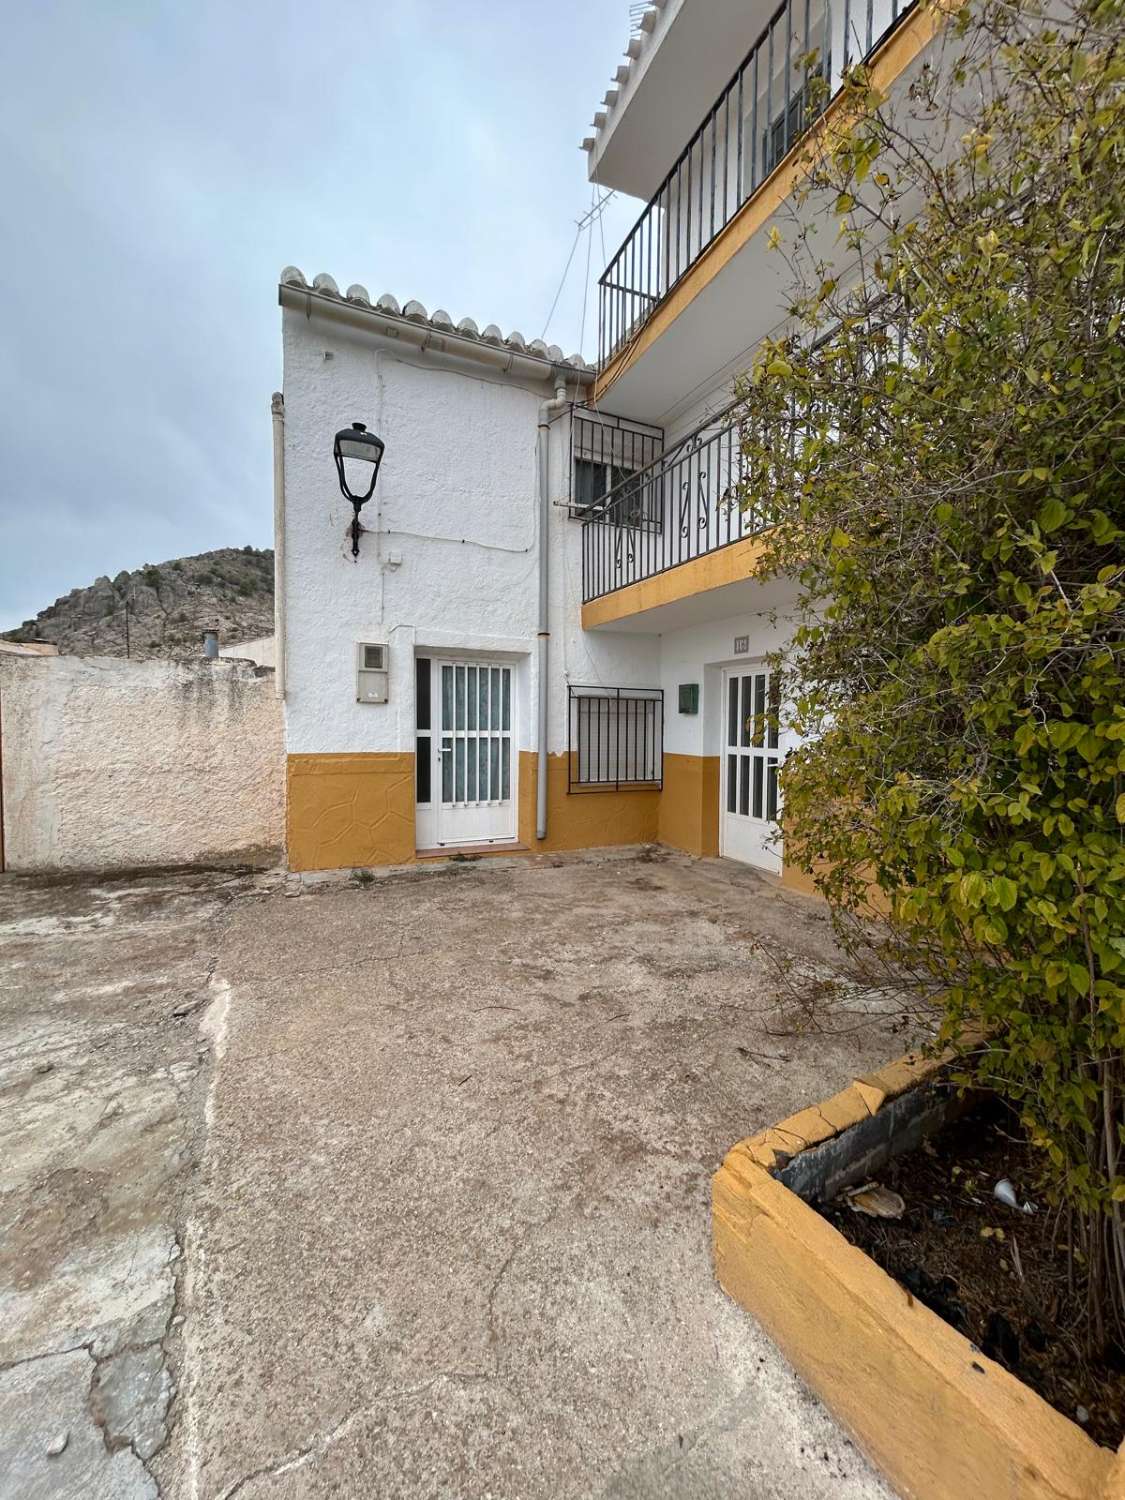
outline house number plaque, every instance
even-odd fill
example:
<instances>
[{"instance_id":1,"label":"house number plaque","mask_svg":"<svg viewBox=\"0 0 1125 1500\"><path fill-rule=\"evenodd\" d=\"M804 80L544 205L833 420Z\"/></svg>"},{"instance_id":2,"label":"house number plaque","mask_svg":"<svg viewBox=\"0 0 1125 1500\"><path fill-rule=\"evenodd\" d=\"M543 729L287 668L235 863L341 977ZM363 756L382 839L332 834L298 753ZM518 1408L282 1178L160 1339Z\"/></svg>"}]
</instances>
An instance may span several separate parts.
<instances>
[{"instance_id":1,"label":"house number plaque","mask_svg":"<svg viewBox=\"0 0 1125 1500\"><path fill-rule=\"evenodd\" d=\"M739 655L748 654L749 650L749 636L739 636L734 638L734 654Z\"/></svg>"}]
</instances>

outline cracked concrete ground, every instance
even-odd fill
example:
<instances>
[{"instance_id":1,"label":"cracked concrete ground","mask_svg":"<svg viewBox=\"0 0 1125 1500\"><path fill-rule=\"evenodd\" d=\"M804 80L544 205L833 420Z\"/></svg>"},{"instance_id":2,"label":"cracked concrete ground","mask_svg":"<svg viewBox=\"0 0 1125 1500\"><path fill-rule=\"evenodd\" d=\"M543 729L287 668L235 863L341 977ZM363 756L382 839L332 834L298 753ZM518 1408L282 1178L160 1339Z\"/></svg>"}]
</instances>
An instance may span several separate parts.
<instances>
[{"instance_id":1,"label":"cracked concrete ground","mask_svg":"<svg viewBox=\"0 0 1125 1500\"><path fill-rule=\"evenodd\" d=\"M749 1318L715 1285L709 1257L709 1178L728 1146L902 1049L859 996L826 1033L806 1029L776 960L791 958L806 989L840 969L819 907L726 862L618 853L453 865L358 884L196 874L93 885L0 881L0 1086L4 1087L0 1270L0 1492L6 1496L377 1497L531 1500L535 1497L885 1497L890 1493Z\"/></svg>"},{"instance_id":2,"label":"cracked concrete ground","mask_svg":"<svg viewBox=\"0 0 1125 1500\"><path fill-rule=\"evenodd\" d=\"M241 876L180 874L111 881L54 881L3 877L0 891L0 1493L7 1497L149 1497L159 1493L180 1362L178 1299L186 1200L202 1150L203 1103L210 1067L197 1016L211 998L210 967L217 954L219 930L232 902L256 891L261 882Z\"/></svg>"}]
</instances>

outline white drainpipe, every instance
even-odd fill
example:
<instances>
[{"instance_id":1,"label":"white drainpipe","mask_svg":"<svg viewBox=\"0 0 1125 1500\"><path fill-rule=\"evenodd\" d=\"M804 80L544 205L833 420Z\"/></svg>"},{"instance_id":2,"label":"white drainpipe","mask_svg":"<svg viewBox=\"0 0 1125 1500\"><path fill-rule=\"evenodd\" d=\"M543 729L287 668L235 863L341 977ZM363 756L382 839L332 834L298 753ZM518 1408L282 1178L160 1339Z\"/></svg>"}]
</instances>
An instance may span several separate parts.
<instances>
[{"instance_id":1,"label":"white drainpipe","mask_svg":"<svg viewBox=\"0 0 1125 1500\"><path fill-rule=\"evenodd\" d=\"M281 392L273 393L271 403L273 435L274 537L275 565L275 599L274 610L275 632L275 693L278 698L284 699L286 689L285 672L285 517L284 416L284 399Z\"/></svg>"},{"instance_id":2,"label":"white drainpipe","mask_svg":"<svg viewBox=\"0 0 1125 1500\"><path fill-rule=\"evenodd\" d=\"M565 381L560 380L556 387L555 399L540 404L538 419L539 550L538 657L538 716L536 838L541 840L547 837L548 817L549 619L549 526L551 511L549 492L549 448L551 420L568 406Z\"/></svg>"}]
</instances>

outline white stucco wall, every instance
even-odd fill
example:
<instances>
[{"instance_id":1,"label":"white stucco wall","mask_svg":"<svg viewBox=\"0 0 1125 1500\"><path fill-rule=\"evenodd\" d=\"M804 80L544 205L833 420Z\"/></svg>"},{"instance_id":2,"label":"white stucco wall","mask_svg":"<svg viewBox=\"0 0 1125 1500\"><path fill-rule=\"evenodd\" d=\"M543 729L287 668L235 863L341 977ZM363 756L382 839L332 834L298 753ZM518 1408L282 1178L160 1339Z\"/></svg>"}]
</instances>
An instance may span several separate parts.
<instances>
[{"instance_id":1,"label":"white stucco wall","mask_svg":"<svg viewBox=\"0 0 1125 1500\"><path fill-rule=\"evenodd\" d=\"M284 836L284 762L281 714L270 674L235 661L132 661L108 658L22 657L0 656L0 734L2 738L5 859L9 870L91 869L258 859L280 849Z\"/></svg>"},{"instance_id":2,"label":"white stucco wall","mask_svg":"<svg viewBox=\"0 0 1125 1500\"><path fill-rule=\"evenodd\" d=\"M415 655L470 653L513 661L518 705L518 749L534 751L538 572L537 416L547 390L486 370L452 364L334 322L312 308L311 317L292 309L284 317L285 366L286 748L293 753L413 750L415 742ZM782 644L790 629L788 584L746 585L721 619L705 619L718 601L700 599L698 622L668 629L659 616L627 620L620 630L582 631L581 524L569 518L570 415L555 419L550 436L550 567L549 751L560 754L567 746L567 685L662 687L665 695L665 751L685 756L720 754L722 668L759 659ZM332 458L333 433L353 420L363 421L387 443L375 499L364 509L359 559L350 556L350 507L339 493ZM385 706L356 703L355 646L362 640L390 645L390 700ZM679 430L729 402L729 385L719 384L693 402ZM700 714L678 713L678 687L687 681L700 684ZM748 651L734 654L735 637L748 637ZM420 813L417 835L425 843L428 825Z\"/></svg>"},{"instance_id":3,"label":"white stucco wall","mask_svg":"<svg viewBox=\"0 0 1125 1500\"><path fill-rule=\"evenodd\" d=\"M260 666L271 668L276 667L276 651L275 638L272 634L267 636L249 639L220 646L219 654L221 658L239 660L245 660Z\"/></svg>"},{"instance_id":4,"label":"white stucco wall","mask_svg":"<svg viewBox=\"0 0 1125 1500\"><path fill-rule=\"evenodd\" d=\"M424 354L331 323L316 311L284 314L286 634L286 738L290 753L411 750L415 737L414 656L452 650L514 660L519 701L519 749L536 749L535 717L538 562L537 415L551 388ZM566 684L654 685L658 682L659 644L652 637L584 635L580 628L581 582L580 524L569 519L569 416L562 416L552 428L550 540L550 751L566 749ZM351 508L339 493L332 458L332 435L353 420L363 421L387 443L374 500L364 509L359 559L350 552ZM383 706L355 702L355 644L363 641L388 643L391 649L390 701Z\"/></svg>"},{"instance_id":5,"label":"white stucco wall","mask_svg":"<svg viewBox=\"0 0 1125 1500\"><path fill-rule=\"evenodd\" d=\"M25 656L54 656L60 654L57 644L43 641L25 642L17 642L0 639L0 653Z\"/></svg>"},{"instance_id":6,"label":"white stucco wall","mask_svg":"<svg viewBox=\"0 0 1125 1500\"><path fill-rule=\"evenodd\" d=\"M661 637L660 679L666 702L665 751L672 754L716 756L722 749L723 711L721 681L723 667L746 667L786 644L794 626L786 606L793 596L792 585L777 584L760 588L761 607L672 632ZM680 715L677 705L679 684L697 682L700 686L700 709L698 715ZM735 655L734 646L737 638L747 638L748 649Z\"/></svg>"}]
</instances>

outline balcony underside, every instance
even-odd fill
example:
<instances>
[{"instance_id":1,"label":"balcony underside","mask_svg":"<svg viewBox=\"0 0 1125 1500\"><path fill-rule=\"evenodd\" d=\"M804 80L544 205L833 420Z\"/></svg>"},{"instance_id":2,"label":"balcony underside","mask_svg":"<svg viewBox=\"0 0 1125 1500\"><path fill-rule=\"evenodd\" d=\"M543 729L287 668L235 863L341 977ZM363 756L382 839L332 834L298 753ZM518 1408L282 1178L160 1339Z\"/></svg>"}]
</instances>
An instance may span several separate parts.
<instances>
[{"instance_id":1,"label":"balcony underside","mask_svg":"<svg viewBox=\"0 0 1125 1500\"><path fill-rule=\"evenodd\" d=\"M657 48L647 47L601 132L589 160L589 179L644 201L657 189L672 161L729 78L735 61L747 52L767 22L777 0L684 0L677 5Z\"/></svg>"},{"instance_id":2,"label":"balcony underside","mask_svg":"<svg viewBox=\"0 0 1125 1500\"><path fill-rule=\"evenodd\" d=\"M593 402L600 409L670 428L693 400L749 367L755 346L777 325L785 299L788 272L778 256L768 251L767 234L758 232L768 226L794 181L783 167L744 208L660 304L632 343L598 375Z\"/></svg>"},{"instance_id":3,"label":"balcony underside","mask_svg":"<svg viewBox=\"0 0 1125 1500\"><path fill-rule=\"evenodd\" d=\"M751 575L763 548L761 537L746 537L725 547L626 586L582 605L583 629L635 633L658 634L756 610L771 610L791 594L791 586L775 581L762 583Z\"/></svg>"}]
</instances>

